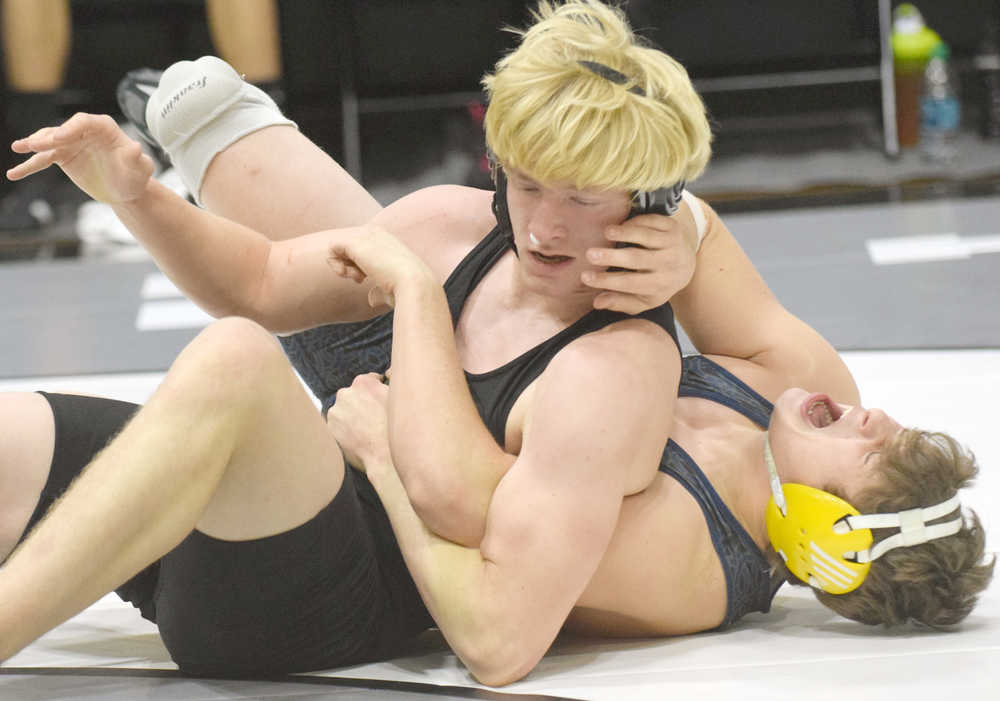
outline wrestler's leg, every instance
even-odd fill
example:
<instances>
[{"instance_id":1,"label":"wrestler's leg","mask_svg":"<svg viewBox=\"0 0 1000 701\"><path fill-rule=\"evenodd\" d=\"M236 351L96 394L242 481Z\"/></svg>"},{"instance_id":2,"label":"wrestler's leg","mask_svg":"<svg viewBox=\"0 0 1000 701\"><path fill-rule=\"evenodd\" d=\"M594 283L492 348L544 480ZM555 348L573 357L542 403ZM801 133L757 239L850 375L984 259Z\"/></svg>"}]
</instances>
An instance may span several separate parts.
<instances>
[{"instance_id":1,"label":"wrestler's leg","mask_svg":"<svg viewBox=\"0 0 1000 701\"><path fill-rule=\"evenodd\" d=\"M77 612L169 551L196 527L214 538L229 540L253 539L284 532L309 520L335 496L344 478L344 463L322 417L297 380L279 346L265 330L243 319L226 319L208 328L180 354L158 391L115 440L88 467L0 571L0 659L4 659Z\"/></svg>"},{"instance_id":2,"label":"wrestler's leg","mask_svg":"<svg viewBox=\"0 0 1000 701\"><path fill-rule=\"evenodd\" d=\"M0 31L2 38L0 45L8 87L17 92L51 93L59 89L63 81L67 57L70 50L72 29L70 9L68 0L3 0L0 4Z\"/></svg>"},{"instance_id":3,"label":"wrestler's leg","mask_svg":"<svg viewBox=\"0 0 1000 701\"><path fill-rule=\"evenodd\" d=\"M0 436L0 475L0 563L8 556L22 535L35 508L48 477L49 469L53 457L55 429L51 409L42 395L34 393L7 393L0 396Z\"/></svg>"},{"instance_id":4,"label":"wrestler's leg","mask_svg":"<svg viewBox=\"0 0 1000 701\"><path fill-rule=\"evenodd\" d=\"M331 158L295 130L283 129L272 135L266 130L250 135L219 154L209 167L201 195L204 206L214 212L245 224L276 239L324 229L358 225L370 219L379 208L364 189ZM221 55L252 83L275 82L282 74L277 9L274 0L206 0L206 10L214 43Z\"/></svg>"},{"instance_id":5,"label":"wrestler's leg","mask_svg":"<svg viewBox=\"0 0 1000 701\"><path fill-rule=\"evenodd\" d=\"M265 128L247 135L216 155L208 167L201 189L201 202L209 210L255 229L275 240L320 230L359 225L371 219L381 208L378 202L332 158L297 130L286 125Z\"/></svg>"},{"instance_id":6,"label":"wrestler's leg","mask_svg":"<svg viewBox=\"0 0 1000 701\"><path fill-rule=\"evenodd\" d=\"M195 61L181 61L170 66L159 78L141 70L128 75L119 87L119 100L123 109L145 134L169 154L171 161L198 202L215 213L247 225L273 238L283 238L325 229L357 225L366 222L381 208L375 199L337 163L296 129L268 95L243 80L233 68L215 57L203 57ZM145 102L143 94L153 90Z\"/></svg>"}]
</instances>

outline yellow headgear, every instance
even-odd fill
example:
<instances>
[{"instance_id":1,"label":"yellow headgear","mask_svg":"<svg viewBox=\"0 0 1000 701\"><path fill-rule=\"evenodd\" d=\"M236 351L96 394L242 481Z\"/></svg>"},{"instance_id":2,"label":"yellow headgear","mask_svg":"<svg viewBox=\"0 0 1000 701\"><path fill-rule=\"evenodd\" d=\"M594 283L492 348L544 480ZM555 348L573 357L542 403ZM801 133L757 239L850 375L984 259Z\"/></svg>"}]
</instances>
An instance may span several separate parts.
<instances>
[{"instance_id":1,"label":"yellow headgear","mask_svg":"<svg viewBox=\"0 0 1000 701\"><path fill-rule=\"evenodd\" d=\"M958 495L933 507L912 509L896 513L864 515L847 502L825 491L800 484L781 484L768 439L765 434L764 450L765 460L770 474L772 495L766 510L766 526L771 543L792 573L801 580L830 594L846 594L861 585L868 573L871 562L893 548L915 545L957 533L964 522L960 512L954 520L931 526L927 523L951 513L960 507ZM899 533L881 541L872 548L872 528L894 528L900 528Z\"/></svg>"}]
</instances>

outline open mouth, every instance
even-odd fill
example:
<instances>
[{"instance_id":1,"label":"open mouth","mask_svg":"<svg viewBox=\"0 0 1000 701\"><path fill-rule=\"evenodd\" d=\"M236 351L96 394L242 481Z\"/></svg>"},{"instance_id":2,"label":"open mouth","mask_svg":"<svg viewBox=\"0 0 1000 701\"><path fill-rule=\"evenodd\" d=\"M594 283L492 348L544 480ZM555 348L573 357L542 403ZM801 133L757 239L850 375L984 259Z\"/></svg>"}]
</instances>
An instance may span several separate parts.
<instances>
[{"instance_id":1,"label":"open mouth","mask_svg":"<svg viewBox=\"0 0 1000 701\"><path fill-rule=\"evenodd\" d=\"M808 397L802 406L802 413L807 422L817 428L824 428L829 426L836 422L844 413L840 406L834 402L827 396L823 394L815 394Z\"/></svg>"},{"instance_id":2,"label":"open mouth","mask_svg":"<svg viewBox=\"0 0 1000 701\"><path fill-rule=\"evenodd\" d=\"M530 254L535 257L535 259L544 264L549 265L556 265L570 261L572 257L561 255L555 255L549 256L533 250Z\"/></svg>"}]
</instances>

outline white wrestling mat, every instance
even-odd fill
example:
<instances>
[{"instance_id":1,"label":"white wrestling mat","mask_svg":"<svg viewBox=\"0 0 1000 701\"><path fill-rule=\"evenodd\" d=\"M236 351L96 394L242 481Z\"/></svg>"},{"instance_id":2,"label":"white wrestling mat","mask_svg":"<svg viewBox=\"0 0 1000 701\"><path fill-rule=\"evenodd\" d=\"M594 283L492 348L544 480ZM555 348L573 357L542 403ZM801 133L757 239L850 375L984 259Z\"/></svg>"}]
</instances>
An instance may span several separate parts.
<instances>
[{"instance_id":1,"label":"white wrestling mat","mask_svg":"<svg viewBox=\"0 0 1000 701\"><path fill-rule=\"evenodd\" d=\"M170 673L142 671L174 669L153 627L112 594L50 633L0 667L0 699L107 699L366 698L505 698L509 695L546 698L618 700L711 699L961 699L965 701L1000 698L1000 585L994 584L965 623L952 633L907 628L890 632L839 619L799 588L782 588L769 615L752 614L729 632L660 640L620 641L560 640L527 679L498 691L477 686L436 634L427 635L418 654L392 661L317 673L299 681L245 682L185 679ZM1000 350L854 352L844 354L862 389L865 405L882 407L903 424L950 432L978 455L982 472L979 482L965 497L965 504L977 510L988 531L988 547L995 553L1000 545L1000 443L996 436L996 399L1000 394ZM155 374L0 380L0 389L67 389L144 402L162 375Z\"/></svg>"}]
</instances>

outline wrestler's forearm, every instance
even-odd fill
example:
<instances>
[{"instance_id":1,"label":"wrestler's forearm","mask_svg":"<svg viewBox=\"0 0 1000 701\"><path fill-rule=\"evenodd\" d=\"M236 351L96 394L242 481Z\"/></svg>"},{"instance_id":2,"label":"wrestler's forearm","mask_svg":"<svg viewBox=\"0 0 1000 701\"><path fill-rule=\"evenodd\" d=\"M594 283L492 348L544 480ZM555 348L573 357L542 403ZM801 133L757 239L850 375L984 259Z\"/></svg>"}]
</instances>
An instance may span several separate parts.
<instances>
[{"instance_id":1,"label":"wrestler's forearm","mask_svg":"<svg viewBox=\"0 0 1000 701\"><path fill-rule=\"evenodd\" d=\"M520 661L520 646L504 625L507 618L496 604L502 597L488 595L499 574L494 565L485 559L477 548L466 547L442 538L433 532L419 517L411 504L395 467L387 461L377 465L367 465L368 476L385 507L408 568L428 609L451 648L477 680L485 684L500 685L512 682L524 676L534 665Z\"/></svg>"},{"instance_id":2,"label":"wrestler's forearm","mask_svg":"<svg viewBox=\"0 0 1000 701\"><path fill-rule=\"evenodd\" d=\"M443 290L437 282L431 280L396 290L391 386L389 401L389 433L392 450L400 476L419 515L433 531L446 538L467 545L478 545L483 533L489 503L498 482L513 462L515 457L503 451L486 428L471 397L456 348L451 318Z\"/></svg>"},{"instance_id":3,"label":"wrestler's forearm","mask_svg":"<svg viewBox=\"0 0 1000 701\"><path fill-rule=\"evenodd\" d=\"M184 293L213 316L237 315L251 317L257 316L251 308L270 249L270 242L257 232L193 206L152 178L143 196L136 200L112 206L116 215L150 253L159 266Z\"/></svg>"},{"instance_id":4,"label":"wrestler's forearm","mask_svg":"<svg viewBox=\"0 0 1000 701\"><path fill-rule=\"evenodd\" d=\"M140 243L149 250L158 265L190 299L215 317L240 316L252 319L275 333L288 333L325 324L367 319L379 312L367 303L367 287L335 274L330 269L327 260L330 243L342 237L357 235L358 227L316 232L276 242L248 227L191 205L157 182L151 179L143 196L134 201L114 206L115 212Z\"/></svg>"},{"instance_id":5,"label":"wrestler's forearm","mask_svg":"<svg viewBox=\"0 0 1000 701\"><path fill-rule=\"evenodd\" d=\"M707 206L708 230L699 251L697 268L689 285L673 297L672 302L677 319L699 353L746 360L768 369L786 380L784 387L773 387L770 391L779 393L785 387L798 386L829 393L835 400L852 404L857 403L857 388L846 367L832 347L813 329L790 313L776 298L721 219Z\"/></svg>"}]
</instances>

